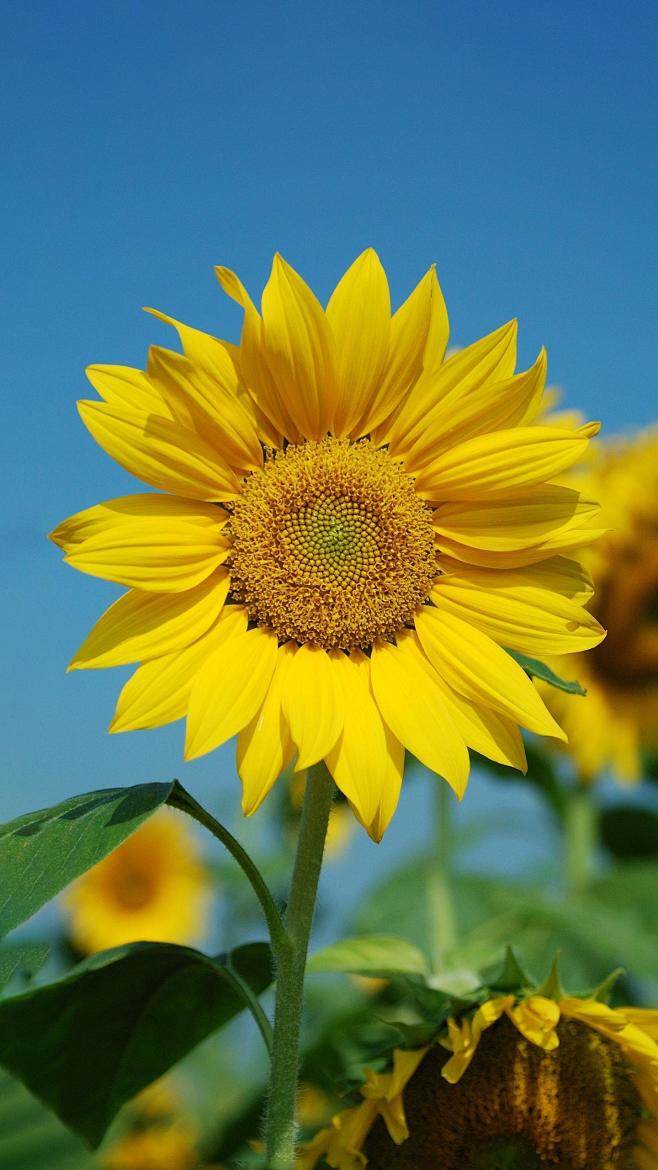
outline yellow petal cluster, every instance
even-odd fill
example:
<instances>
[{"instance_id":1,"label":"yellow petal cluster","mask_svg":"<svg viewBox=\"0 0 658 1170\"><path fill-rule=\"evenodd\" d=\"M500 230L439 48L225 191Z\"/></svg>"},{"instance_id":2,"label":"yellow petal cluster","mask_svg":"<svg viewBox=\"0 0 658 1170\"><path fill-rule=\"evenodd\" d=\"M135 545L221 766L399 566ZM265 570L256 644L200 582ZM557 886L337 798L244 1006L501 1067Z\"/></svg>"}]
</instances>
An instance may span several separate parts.
<instances>
[{"instance_id":1,"label":"yellow petal cluster","mask_svg":"<svg viewBox=\"0 0 658 1170\"><path fill-rule=\"evenodd\" d=\"M569 1117L569 1102L557 1094L559 1027L570 1021L583 1031L581 1035L587 1047L587 1030L603 1037L622 1055L616 1075L629 1085L623 1104L597 1099L597 1088L592 1086L592 1125L603 1130L609 1124L613 1148L623 1136L625 1150L631 1142L633 1170L658 1170L658 1011L632 1008L611 1008L595 999L564 996L557 1001L538 994L521 997L511 993L485 1001L473 1014L450 1020L438 1044L450 1054L440 1065L440 1077L451 1086L457 1086L477 1057L483 1034L507 1018L525 1041L554 1061L554 1076L548 1063L544 1083L534 1107L538 1126L556 1134L565 1128L576 1131L579 1117ZM402 1147L411 1135L404 1099L406 1087L415 1083L427 1056L436 1065L436 1043L414 1050L394 1050L392 1070L383 1074L366 1070L366 1081L361 1087L362 1103L335 1115L330 1126L319 1131L298 1153L298 1170L313 1170L320 1158L336 1170L361 1170L370 1163L366 1151L368 1137L380 1118L393 1144ZM530 1089L522 1074L504 1066L505 1055L510 1049L500 1036L501 1055L495 1067L497 1079L502 1084L509 1075L520 1078L516 1091L522 1095ZM442 1107L450 1111L450 1096L431 1094L431 1068L428 1082L420 1092L435 1112ZM601 1084L608 1084L611 1094L610 1069L605 1053L593 1046L586 1058L601 1061ZM434 1118L435 1128L459 1144L459 1134L452 1134L454 1119L440 1114ZM481 1104L489 1122L496 1122L493 1084L490 1101ZM509 1116L498 1117L502 1139L510 1137ZM622 1152L620 1160L608 1164L616 1170L630 1170L631 1164ZM431 1146L415 1133L415 1149L431 1151ZM413 1164L417 1170L430 1166L429 1152ZM463 1143L479 1141L483 1134L462 1134ZM529 1119L528 1101L518 1101L521 1115ZM469 1080L475 1094L487 1090L479 1081ZM574 1068L568 1070L576 1084L580 1073ZM420 1108L421 1121L428 1104ZM386 1165L398 1165L392 1158ZM412 1165L406 1159L399 1166Z\"/></svg>"},{"instance_id":2,"label":"yellow petal cluster","mask_svg":"<svg viewBox=\"0 0 658 1170\"><path fill-rule=\"evenodd\" d=\"M544 656L563 678L577 678L588 690L583 699L542 688L545 701L569 735L569 751L581 780L589 782L609 766L621 782L634 782L642 777L642 749L658 747L658 452L658 432L654 426L632 437L619 438L597 445L585 465L571 473L572 485L587 494L594 493L601 503L601 524L607 529L598 543L579 552L594 584L594 596L586 603L591 616L606 626L608 632L605 642L574 658L556 642L553 650L561 657Z\"/></svg>"},{"instance_id":3,"label":"yellow petal cluster","mask_svg":"<svg viewBox=\"0 0 658 1170\"><path fill-rule=\"evenodd\" d=\"M289 762L299 770L323 760L360 822L379 841L398 802L407 749L462 796L468 779L469 748L511 767L526 768L520 726L551 737L563 734L527 676L506 650L541 656L549 646L569 654L598 645L604 631L583 606L591 581L569 552L597 536L596 505L560 477L581 456L598 425L540 425L547 359L543 350L528 370L516 373L516 323L512 321L446 359L449 319L433 267L395 312L380 259L369 248L347 269L324 309L304 280L278 255L258 309L233 271L217 269L218 281L245 314L239 346L155 313L178 331L183 354L153 347L144 370L109 365L89 367L89 378L101 399L80 402L81 418L96 441L121 465L156 490L85 508L51 534L73 567L128 587L86 638L70 665L75 670L138 663L119 697L111 731L152 728L186 717L185 757L192 760L235 736L245 814L255 811Z\"/></svg>"}]
</instances>

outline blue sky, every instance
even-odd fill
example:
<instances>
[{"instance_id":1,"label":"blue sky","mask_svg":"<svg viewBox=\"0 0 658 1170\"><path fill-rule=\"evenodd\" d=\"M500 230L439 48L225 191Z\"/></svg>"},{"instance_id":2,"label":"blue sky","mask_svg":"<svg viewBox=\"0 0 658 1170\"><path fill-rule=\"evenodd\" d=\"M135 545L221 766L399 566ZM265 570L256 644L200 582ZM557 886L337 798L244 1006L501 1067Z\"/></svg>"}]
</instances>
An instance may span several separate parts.
<instances>
[{"instance_id":1,"label":"blue sky","mask_svg":"<svg viewBox=\"0 0 658 1170\"><path fill-rule=\"evenodd\" d=\"M139 311L150 304L203 328L237 339L240 317L215 284L212 264L233 265L257 294L279 249L324 299L357 252L370 243L380 251L397 302L434 260L444 287L456 345L467 342L518 314L521 359L528 362L547 344L551 379L564 385L570 403L603 420L608 432L645 424L658 414L655 385L655 65L657 41L653 5L460 2L230 3L226 0L114 0L108 5L34 0L28 5L4 5L2 54L4 323L2 616L6 651L1 819L87 788L179 775L198 794L208 793L228 820L238 806L231 747L183 768L181 728L110 738L105 732L124 671L63 673L68 659L116 590L64 567L44 534L67 514L101 500L140 488L95 446L78 420L73 402L88 393L82 370L91 361L142 365L149 343L174 344L165 327ZM405 847L415 824L416 785L382 850Z\"/></svg>"}]
</instances>

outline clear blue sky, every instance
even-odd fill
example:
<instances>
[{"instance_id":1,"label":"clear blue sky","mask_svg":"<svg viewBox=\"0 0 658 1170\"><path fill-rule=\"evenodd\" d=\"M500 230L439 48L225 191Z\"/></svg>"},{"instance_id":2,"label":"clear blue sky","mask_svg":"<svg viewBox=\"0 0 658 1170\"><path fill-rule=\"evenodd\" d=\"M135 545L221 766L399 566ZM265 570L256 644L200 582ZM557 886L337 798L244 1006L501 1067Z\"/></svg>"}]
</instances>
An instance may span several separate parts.
<instances>
[{"instance_id":1,"label":"clear blue sky","mask_svg":"<svg viewBox=\"0 0 658 1170\"><path fill-rule=\"evenodd\" d=\"M609 433L658 416L655 382L656 30L653 4L597 3L383 0L255 2L220 0L113 0L109 4L33 1L2 6L3 238L3 542L4 740L0 819L83 789L178 775L199 794L210 793L228 818L238 805L232 746L185 768L181 762L181 728L109 738L105 731L125 671L64 673L65 664L116 590L66 568L44 535L60 518L95 502L140 488L95 446L78 420L73 401L87 392L82 368L89 362L143 363L148 343L174 344L165 327L139 311L148 304L236 340L240 317L215 284L212 264L234 266L257 294L279 249L324 298L352 258L368 243L378 248L398 302L433 260L437 263L458 344L470 341L516 314L520 317L521 358L531 360L542 342L548 346L551 379L566 387L569 402L602 419ZM403 848L420 786L416 784L382 849Z\"/></svg>"}]
</instances>

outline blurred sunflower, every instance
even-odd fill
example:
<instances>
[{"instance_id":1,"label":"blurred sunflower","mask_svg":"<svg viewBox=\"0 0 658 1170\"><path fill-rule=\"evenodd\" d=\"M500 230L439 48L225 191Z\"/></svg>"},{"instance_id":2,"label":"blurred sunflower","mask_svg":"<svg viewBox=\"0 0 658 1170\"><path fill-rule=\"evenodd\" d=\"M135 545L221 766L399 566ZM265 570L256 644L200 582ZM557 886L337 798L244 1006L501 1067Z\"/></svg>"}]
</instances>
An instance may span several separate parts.
<instances>
[{"instance_id":1,"label":"blurred sunflower","mask_svg":"<svg viewBox=\"0 0 658 1170\"><path fill-rule=\"evenodd\" d=\"M90 953L137 941L159 941L189 945L200 942L207 930L210 892L209 876L202 864L196 839L183 817L169 809L160 809L112 853L74 882L63 896L62 901L68 914L71 940L81 952Z\"/></svg>"},{"instance_id":2,"label":"blurred sunflower","mask_svg":"<svg viewBox=\"0 0 658 1170\"><path fill-rule=\"evenodd\" d=\"M338 1114L300 1151L297 1170L312 1170L320 1159L338 1170L435 1170L591 1170L658 1170L658 1012L609 1007L593 998L564 997L556 1001L537 994L523 998L511 993L486 1000L472 1013L450 1021L436 1043L414 1050L394 1050L391 1070L380 1074L367 1070L367 1080L361 1087L362 1103Z\"/></svg>"},{"instance_id":3,"label":"blurred sunflower","mask_svg":"<svg viewBox=\"0 0 658 1170\"><path fill-rule=\"evenodd\" d=\"M244 813L254 812L294 754L298 770L323 760L370 836L379 841L397 805L406 748L462 795L468 778L468 746L504 764L525 768L519 724L541 734L562 735L528 677L505 649L539 656L549 647L566 653L592 647L604 636L599 624L579 605L589 588L579 565L561 554L594 537L595 505L552 480L582 455L598 424L569 428L536 426L547 370L544 350L530 369L516 375L516 322L511 322L445 360L449 321L433 268L392 316L386 273L370 248L345 273L324 309L298 274L277 255L258 312L235 273L217 269L222 287L245 311L239 348L155 313L178 329L185 356L152 347L146 370L94 365L88 375L104 401L80 402L81 417L97 442L124 467L162 492L114 499L70 517L51 534L73 567L130 587L100 619L76 655L72 669L142 662L121 693L111 730L150 728L187 716L186 758L200 757L236 734Z\"/></svg>"},{"instance_id":4,"label":"blurred sunflower","mask_svg":"<svg viewBox=\"0 0 658 1170\"><path fill-rule=\"evenodd\" d=\"M586 697L573 697L543 686L544 698L568 735L570 753L583 780L589 781L610 765L621 781L637 781L642 775L641 747L658 745L658 430L653 428L631 439L620 438L594 448L584 469L573 473L573 486L587 493L594 492L602 505L602 522L609 529L595 547L582 550L582 557L593 578L595 593L587 607L608 630L606 641L575 659L569 656L556 657L550 663L562 677L577 677L587 690Z\"/></svg>"},{"instance_id":5,"label":"blurred sunflower","mask_svg":"<svg viewBox=\"0 0 658 1170\"><path fill-rule=\"evenodd\" d=\"M131 1104L128 1111L128 1129L101 1158L101 1170L184 1170L199 1170L198 1135L188 1118L183 1115L180 1101L167 1082L158 1081L140 1093Z\"/></svg>"}]
</instances>

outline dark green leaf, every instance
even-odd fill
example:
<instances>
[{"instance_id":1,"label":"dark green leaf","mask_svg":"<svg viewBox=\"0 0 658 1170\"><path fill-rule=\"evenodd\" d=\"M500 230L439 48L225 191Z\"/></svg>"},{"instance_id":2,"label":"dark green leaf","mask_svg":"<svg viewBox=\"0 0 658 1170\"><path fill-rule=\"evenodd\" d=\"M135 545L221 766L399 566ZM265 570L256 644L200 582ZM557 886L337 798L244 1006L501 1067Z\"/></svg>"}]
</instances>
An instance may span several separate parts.
<instances>
[{"instance_id":1,"label":"dark green leaf","mask_svg":"<svg viewBox=\"0 0 658 1170\"><path fill-rule=\"evenodd\" d=\"M77 877L110 853L166 801L173 787L171 783L151 783L125 788L106 789L73 797L58 805L22 816L0 827L0 938L27 919Z\"/></svg>"},{"instance_id":2,"label":"dark green leaf","mask_svg":"<svg viewBox=\"0 0 658 1170\"><path fill-rule=\"evenodd\" d=\"M90 1170L95 1164L94 1158L78 1139L55 1118L52 1113L36 1100L21 1083L0 1071L0 1170Z\"/></svg>"},{"instance_id":3,"label":"dark green leaf","mask_svg":"<svg viewBox=\"0 0 658 1170\"><path fill-rule=\"evenodd\" d=\"M57 982L0 1002L0 1062L58 1115L62 1121L93 1146L98 1145L120 1106L165 1072L206 1037L244 1010L243 981L258 996L272 981L270 951L266 944L251 944L214 960L189 948L169 944L137 943L93 956Z\"/></svg>"},{"instance_id":4,"label":"dark green leaf","mask_svg":"<svg viewBox=\"0 0 658 1170\"><path fill-rule=\"evenodd\" d=\"M546 665L538 660L508 649L507 653L523 668L526 673L570 694L585 696L586 690L576 681L565 681L557 675Z\"/></svg>"},{"instance_id":5,"label":"dark green leaf","mask_svg":"<svg viewBox=\"0 0 658 1170\"><path fill-rule=\"evenodd\" d=\"M0 990L6 986L16 974L20 973L29 979L33 977L42 966L46 959L50 949L48 944L23 942L7 943L0 946Z\"/></svg>"},{"instance_id":6,"label":"dark green leaf","mask_svg":"<svg viewBox=\"0 0 658 1170\"><path fill-rule=\"evenodd\" d=\"M627 860L658 858L658 813L635 805L618 805L604 810L601 815L600 824L602 840L605 846L615 857Z\"/></svg>"},{"instance_id":7,"label":"dark green leaf","mask_svg":"<svg viewBox=\"0 0 658 1170\"><path fill-rule=\"evenodd\" d=\"M492 977L485 977L484 981L490 989L503 992L514 991L531 986L533 982L520 965L513 948L508 945L503 963L495 972Z\"/></svg>"},{"instance_id":8,"label":"dark green leaf","mask_svg":"<svg viewBox=\"0 0 658 1170\"><path fill-rule=\"evenodd\" d=\"M427 960L418 948L406 940L395 935L371 934L341 940L313 954L308 961L307 969L309 973L328 972L342 972L372 976L385 977L399 973L420 975L427 971Z\"/></svg>"}]
</instances>

